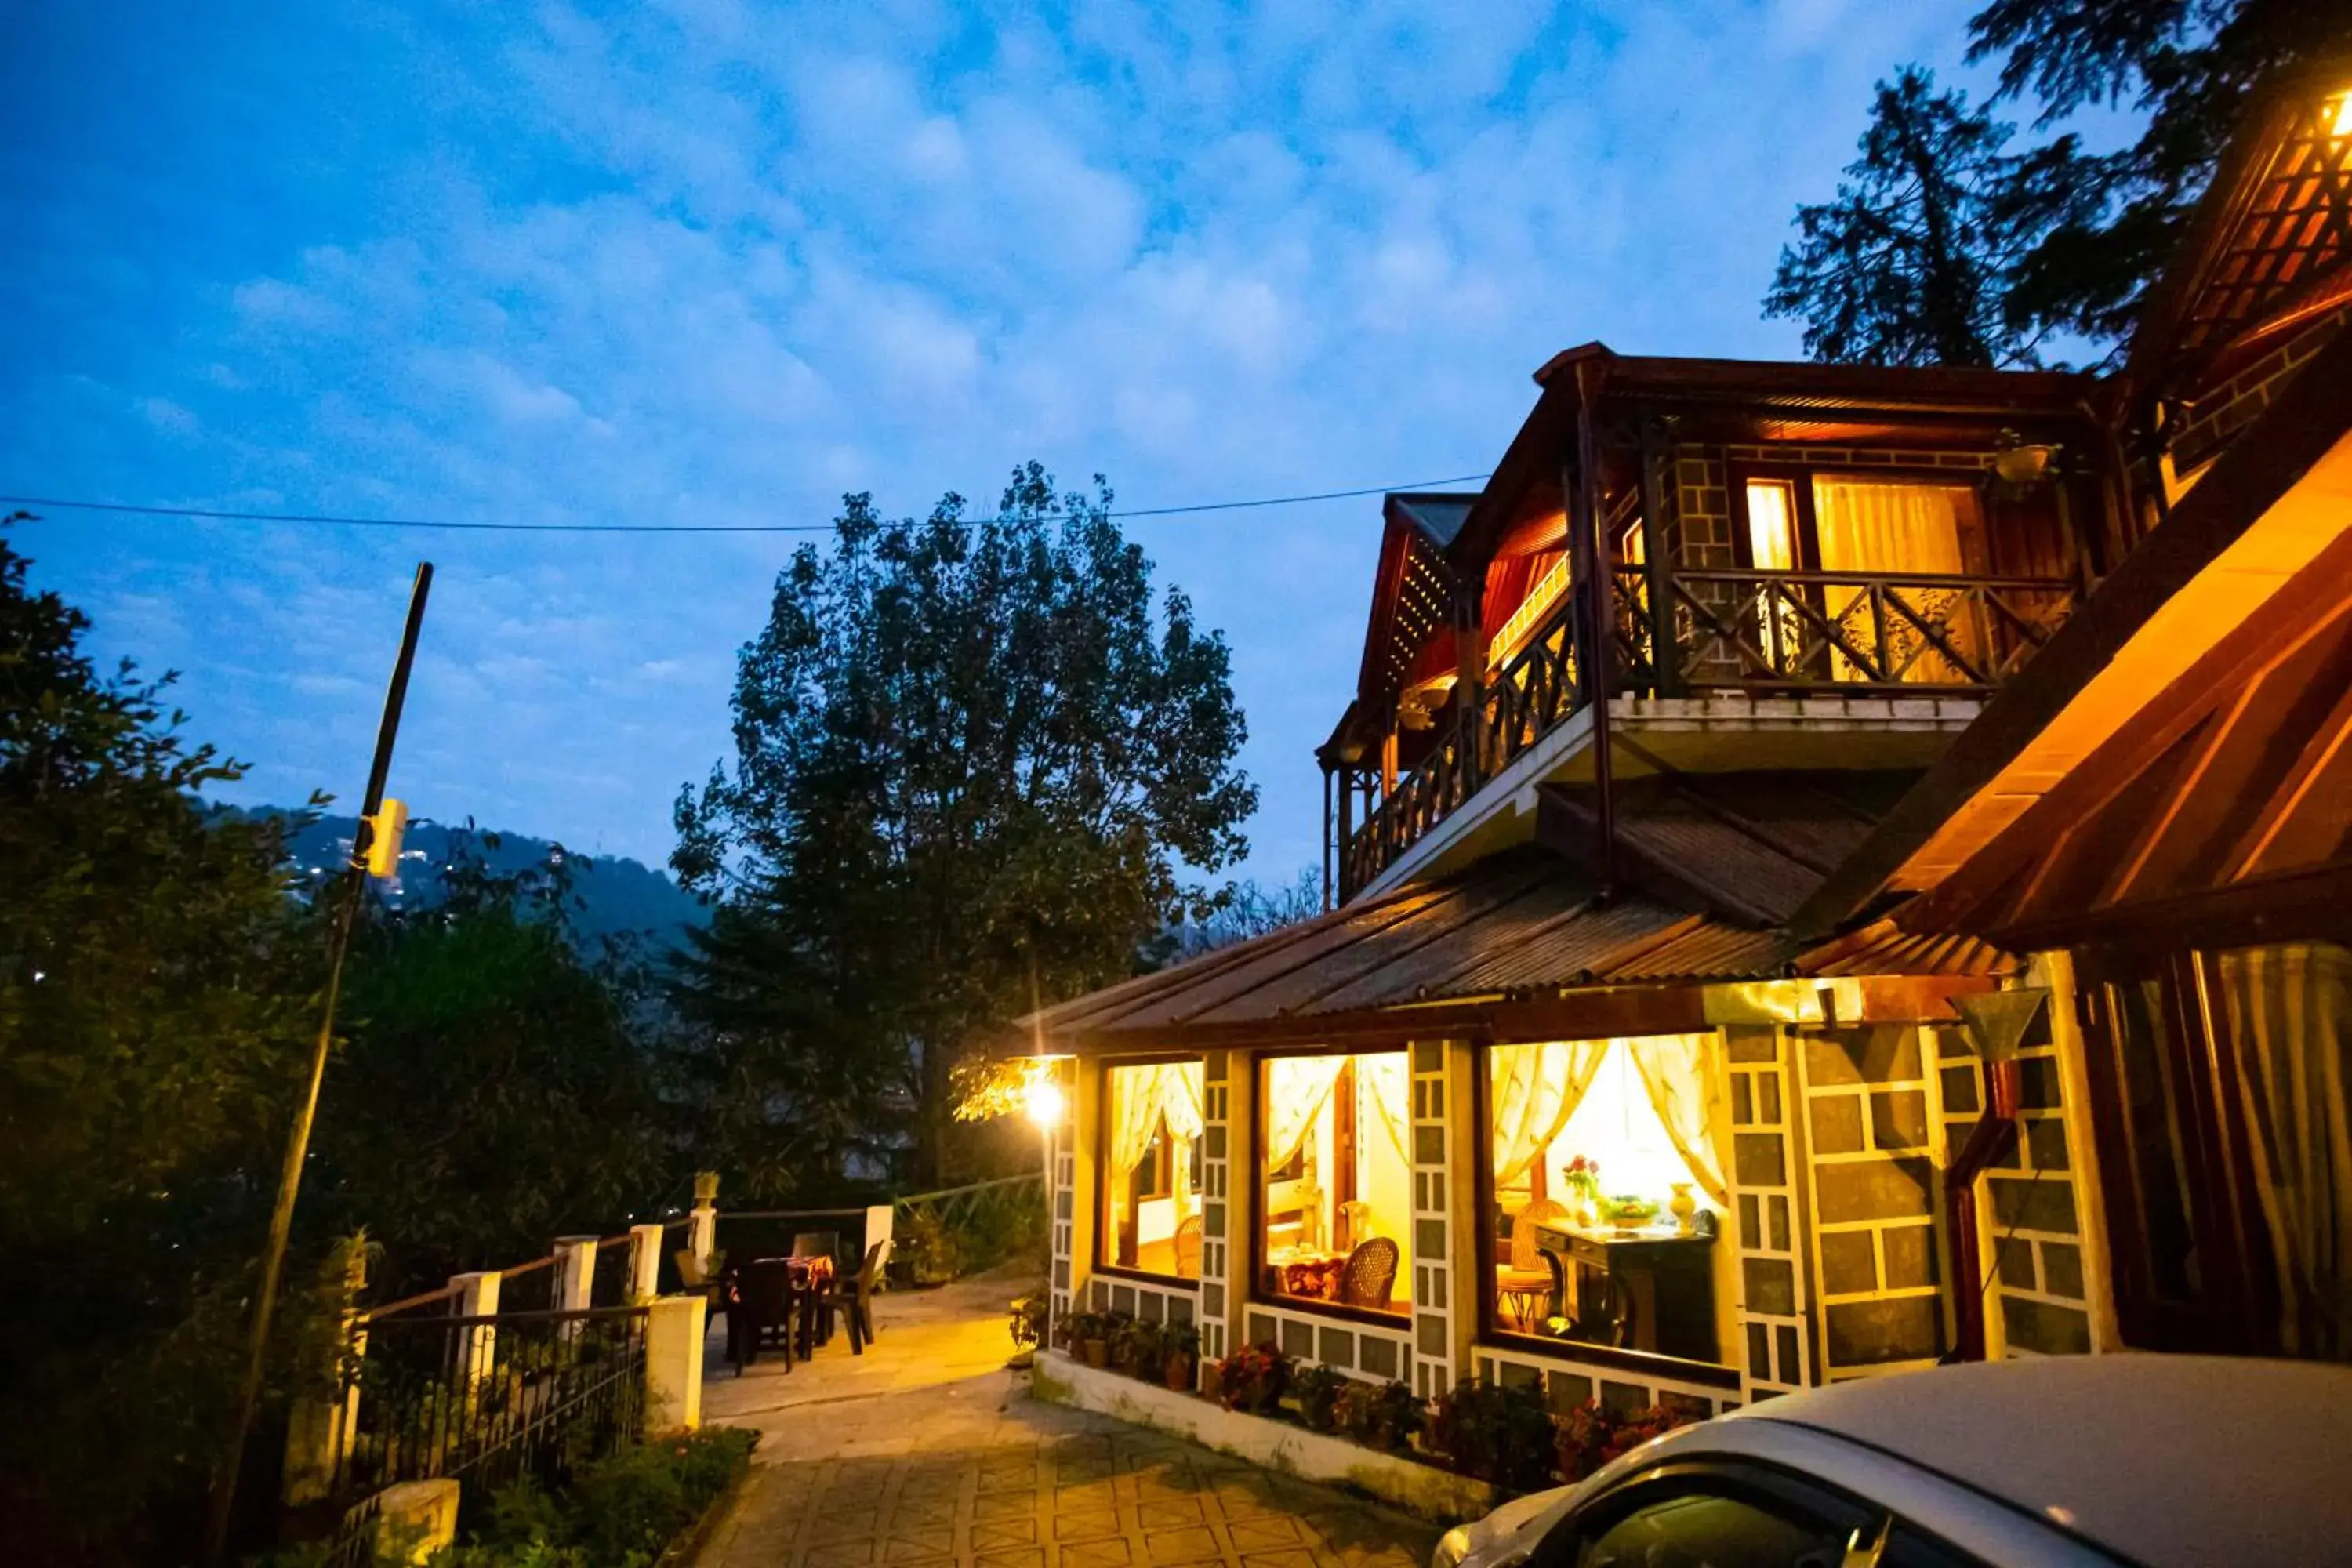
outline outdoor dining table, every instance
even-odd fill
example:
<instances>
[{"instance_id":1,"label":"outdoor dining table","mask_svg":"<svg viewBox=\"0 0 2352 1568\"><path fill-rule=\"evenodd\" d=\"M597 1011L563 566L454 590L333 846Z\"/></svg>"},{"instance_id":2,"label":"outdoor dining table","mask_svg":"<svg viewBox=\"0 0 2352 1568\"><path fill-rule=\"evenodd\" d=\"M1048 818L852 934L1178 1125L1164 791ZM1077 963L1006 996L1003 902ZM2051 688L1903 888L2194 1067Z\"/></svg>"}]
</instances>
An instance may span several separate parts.
<instances>
[{"instance_id":1,"label":"outdoor dining table","mask_svg":"<svg viewBox=\"0 0 2352 1568\"><path fill-rule=\"evenodd\" d=\"M799 1355L806 1357L815 1345L830 1339L829 1323L820 1325L815 1309L816 1298L836 1275L835 1260L826 1256L756 1258L753 1262L784 1264L792 1279L792 1297L799 1320L794 1326ZM727 1314L729 1359L741 1365L743 1347L739 1338L743 1326L740 1308L740 1265L729 1263L717 1282L716 1300Z\"/></svg>"}]
</instances>

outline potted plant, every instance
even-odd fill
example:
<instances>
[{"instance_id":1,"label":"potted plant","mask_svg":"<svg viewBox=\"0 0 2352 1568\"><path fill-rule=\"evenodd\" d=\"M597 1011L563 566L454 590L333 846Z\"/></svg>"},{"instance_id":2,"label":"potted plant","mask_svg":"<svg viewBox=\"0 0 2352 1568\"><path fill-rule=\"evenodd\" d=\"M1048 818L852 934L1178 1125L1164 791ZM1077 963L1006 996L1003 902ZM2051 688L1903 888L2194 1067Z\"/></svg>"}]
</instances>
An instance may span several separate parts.
<instances>
[{"instance_id":1,"label":"potted plant","mask_svg":"<svg viewBox=\"0 0 2352 1568\"><path fill-rule=\"evenodd\" d=\"M1222 1403L1223 1397L1223 1362L1212 1360L1200 1363L1200 1393L1206 1398Z\"/></svg>"},{"instance_id":2,"label":"potted plant","mask_svg":"<svg viewBox=\"0 0 2352 1568\"><path fill-rule=\"evenodd\" d=\"M1064 1343L1076 1357L1090 1367L1101 1368L1108 1364L1109 1337L1113 1324L1108 1315L1082 1310L1068 1314L1062 1320L1061 1335Z\"/></svg>"},{"instance_id":3,"label":"potted plant","mask_svg":"<svg viewBox=\"0 0 2352 1568\"><path fill-rule=\"evenodd\" d=\"M1162 1381L1170 1390L1188 1393L1193 1388L1201 1338L1198 1328L1190 1322L1171 1322L1163 1331L1161 1342L1163 1357L1161 1370Z\"/></svg>"},{"instance_id":4,"label":"potted plant","mask_svg":"<svg viewBox=\"0 0 2352 1568\"><path fill-rule=\"evenodd\" d=\"M1643 1443L1700 1418L1660 1405L1614 1413L1596 1401L1579 1407L1558 1428L1556 1453L1561 1479L1570 1482L1580 1480Z\"/></svg>"},{"instance_id":5,"label":"potted plant","mask_svg":"<svg viewBox=\"0 0 2352 1568\"><path fill-rule=\"evenodd\" d=\"M1509 1386L1465 1378L1432 1408L1426 1436L1432 1450L1453 1468L1512 1495L1549 1486L1559 1441L1539 1389L1532 1384Z\"/></svg>"},{"instance_id":6,"label":"potted plant","mask_svg":"<svg viewBox=\"0 0 2352 1568\"><path fill-rule=\"evenodd\" d=\"M1119 1318L1111 1337L1111 1358L1116 1368L1140 1380L1157 1382L1163 1373L1162 1326L1133 1318Z\"/></svg>"},{"instance_id":7,"label":"potted plant","mask_svg":"<svg viewBox=\"0 0 2352 1568\"><path fill-rule=\"evenodd\" d=\"M1328 1365L1316 1364L1301 1371L1291 1382L1291 1392L1304 1423L1312 1430L1328 1433L1336 1427L1336 1403L1346 1386L1354 1381Z\"/></svg>"},{"instance_id":8,"label":"potted plant","mask_svg":"<svg viewBox=\"0 0 2352 1568\"><path fill-rule=\"evenodd\" d=\"M1411 1438L1421 1424L1421 1405L1407 1384L1398 1380L1381 1384L1352 1379L1337 1394L1334 1415L1339 1431L1363 1446L1388 1452L1401 1452L1408 1449Z\"/></svg>"},{"instance_id":9,"label":"potted plant","mask_svg":"<svg viewBox=\"0 0 2352 1568\"><path fill-rule=\"evenodd\" d=\"M1221 1384L1223 1401L1227 1408L1261 1415L1276 1407L1290 1379L1292 1360L1271 1343L1242 1347L1223 1362Z\"/></svg>"},{"instance_id":10,"label":"potted plant","mask_svg":"<svg viewBox=\"0 0 2352 1568\"><path fill-rule=\"evenodd\" d=\"M1048 1301L1042 1296L1025 1296L1010 1302L1008 1332L1017 1352L1034 1349L1041 1342L1048 1312Z\"/></svg>"}]
</instances>

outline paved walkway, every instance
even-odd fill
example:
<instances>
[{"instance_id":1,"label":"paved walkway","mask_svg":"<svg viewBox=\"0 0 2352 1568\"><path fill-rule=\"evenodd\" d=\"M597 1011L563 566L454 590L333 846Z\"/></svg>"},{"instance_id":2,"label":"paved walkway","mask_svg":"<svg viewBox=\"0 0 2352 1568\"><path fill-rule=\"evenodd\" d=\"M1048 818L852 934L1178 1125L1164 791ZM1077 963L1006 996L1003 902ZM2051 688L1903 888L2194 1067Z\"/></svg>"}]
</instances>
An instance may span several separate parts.
<instances>
[{"instance_id":1,"label":"paved walkway","mask_svg":"<svg viewBox=\"0 0 2352 1568\"><path fill-rule=\"evenodd\" d=\"M1005 1303L1024 1288L1018 1274L879 1298L877 1342L854 1358L843 1336L787 1374L779 1359L764 1359L739 1380L720 1359L721 1340L714 1335L703 1409L706 1422L759 1428L763 1434L747 1485L698 1557L697 1568L1423 1568L1436 1533L1434 1527L1148 1430L1029 1399L1025 1375L1006 1372Z\"/></svg>"}]
</instances>

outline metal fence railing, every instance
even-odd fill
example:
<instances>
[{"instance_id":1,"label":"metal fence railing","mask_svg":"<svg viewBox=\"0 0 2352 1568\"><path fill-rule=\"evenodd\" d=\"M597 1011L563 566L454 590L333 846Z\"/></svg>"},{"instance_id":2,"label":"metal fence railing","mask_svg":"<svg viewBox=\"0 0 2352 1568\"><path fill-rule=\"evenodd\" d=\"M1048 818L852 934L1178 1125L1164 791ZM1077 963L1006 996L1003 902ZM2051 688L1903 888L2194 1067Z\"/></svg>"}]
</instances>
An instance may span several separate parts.
<instances>
[{"instance_id":1,"label":"metal fence railing","mask_svg":"<svg viewBox=\"0 0 2352 1568\"><path fill-rule=\"evenodd\" d=\"M410 1316L377 1321L368 1327L363 1356L351 1357L346 1398L355 1397L352 1437L330 1486L333 1496L354 1499L404 1480L457 1478L470 1502L526 1479L558 1486L578 1467L607 1456L634 1439L642 1423L646 1308L634 1305L574 1311L531 1310L474 1316Z\"/></svg>"}]
</instances>

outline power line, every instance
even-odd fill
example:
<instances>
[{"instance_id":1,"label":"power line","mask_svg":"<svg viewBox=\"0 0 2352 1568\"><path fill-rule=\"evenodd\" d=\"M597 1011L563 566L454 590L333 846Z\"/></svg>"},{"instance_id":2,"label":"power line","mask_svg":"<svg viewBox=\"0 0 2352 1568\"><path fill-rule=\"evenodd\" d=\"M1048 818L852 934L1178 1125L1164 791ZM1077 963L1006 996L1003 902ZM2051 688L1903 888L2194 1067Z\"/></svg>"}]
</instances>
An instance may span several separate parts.
<instances>
[{"instance_id":1,"label":"power line","mask_svg":"<svg viewBox=\"0 0 2352 1568\"><path fill-rule=\"evenodd\" d=\"M463 521L449 520L355 517L331 514L293 514L108 502L76 499L0 495L0 504L69 510L211 521L388 529L526 532L729 534L830 533L834 523L720 524L709 523L674 524ZM1110 511L1108 517L1126 520L1212 513L1286 506L1426 489L1484 480L1487 473L1304 494ZM1013 520L1001 517L962 519L964 527Z\"/></svg>"}]
</instances>

